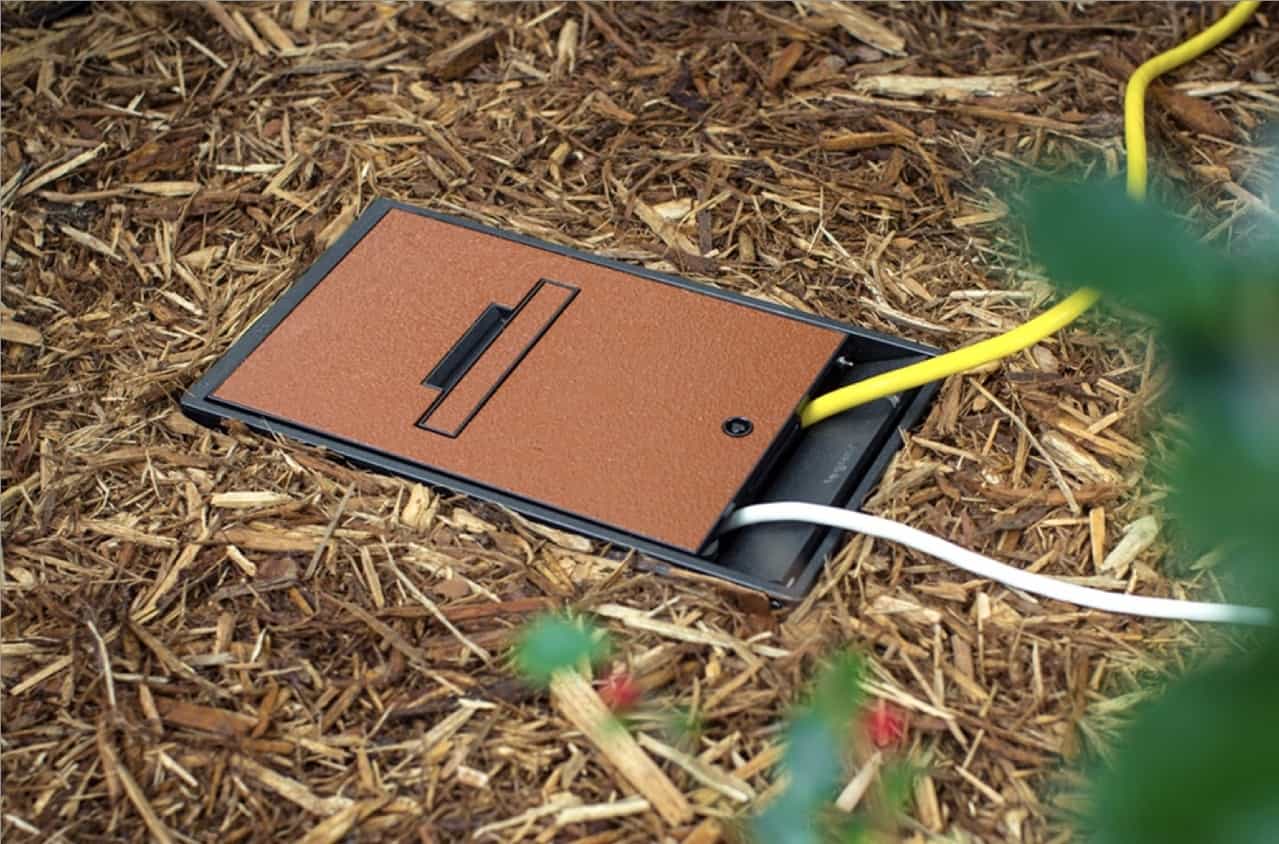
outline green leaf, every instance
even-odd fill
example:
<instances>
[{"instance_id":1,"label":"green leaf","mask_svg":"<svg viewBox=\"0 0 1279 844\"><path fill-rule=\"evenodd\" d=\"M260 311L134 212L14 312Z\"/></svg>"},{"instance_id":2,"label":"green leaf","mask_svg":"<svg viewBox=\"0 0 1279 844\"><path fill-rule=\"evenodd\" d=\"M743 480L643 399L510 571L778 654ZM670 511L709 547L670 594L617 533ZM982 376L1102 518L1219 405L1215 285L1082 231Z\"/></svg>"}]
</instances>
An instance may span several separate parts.
<instances>
[{"instance_id":1,"label":"green leaf","mask_svg":"<svg viewBox=\"0 0 1279 844\"><path fill-rule=\"evenodd\" d=\"M836 817L831 823L831 829L826 838L832 844L872 844L875 840L870 826L864 817L856 815L850 817Z\"/></svg>"},{"instance_id":2,"label":"green leaf","mask_svg":"<svg viewBox=\"0 0 1279 844\"><path fill-rule=\"evenodd\" d=\"M857 653L845 651L836 655L821 671L815 683L810 703L812 710L821 717L826 719L836 730L842 731L849 721L861 707L865 697L861 684L865 672L864 661Z\"/></svg>"},{"instance_id":3,"label":"green leaf","mask_svg":"<svg viewBox=\"0 0 1279 844\"><path fill-rule=\"evenodd\" d=\"M545 615L531 622L522 633L514 649L514 662L519 673L529 682L539 686L547 685L555 671L577 667L583 660L594 664L606 658L609 649L607 640L585 622L558 615Z\"/></svg>"},{"instance_id":4,"label":"green leaf","mask_svg":"<svg viewBox=\"0 0 1279 844\"><path fill-rule=\"evenodd\" d=\"M795 718L788 726L785 737L786 745L782 759L782 770L790 779L787 795L795 805L803 807L811 814L822 802L830 798L840 783L843 771L842 756L844 736L832 726L828 719L815 711L808 711Z\"/></svg>"},{"instance_id":5,"label":"green leaf","mask_svg":"<svg viewBox=\"0 0 1279 844\"><path fill-rule=\"evenodd\" d=\"M807 809L794 805L782 794L759 815L753 819L750 825L750 840L756 844L823 844L819 835L817 826Z\"/></svg>"},{"instance_id":6,"label":"green leaf","mask_svg":"<svg viewBox=\"0 0 1279 844\"><path fill-rule=\"evenodd\" d=\"M1241 587L1231 597L1279 605L1279 505L1275 500L1279 487L1279 460L1272 463L1260 458L1253 450L1242 448L1239 437L1228 435L1222 427L1201 425L1190 437L1187 447L1181 451L1171 471L1172 491L1169 504L1179 518L1185 535L1202 551L1225 545L1229 549L1220 568L1227 577L1238 576ZM1273 441L1275 433L1266 435Z\"/></svg>"},{"instance_id":7,"label":"green leaf","mask_svg":"<svg viewBox=\"0 0 1279 844\"><path fill-rule=\"evenodd\" d=\"M904 809L911 799L916 781L922 772L919 766L906 759L892 760L884 765L879 776L879 803L878 810L888 814L894 814Z\"/></svg>"},{"instance_id":8,"label":"green leaf","mask_svg":"<svg viewBox=\"0 0 1279 844\"><path fill-rule=\"evenodd\" d=\"M752 840L764 844L815 844L828 839L818 833L824 805L833 797L843 778L843 755L850 721L859 710L864 698L861 684L864 673L864 662L857 654L847 651L838 654L820 669L807 705L792 715L784 734L785 747L779 769L789 779L787 789L751 824ZM851 833L840 840L856 840Z\"/></svg>"},{"instance_id":9,"label":"green leaf","mask_svg":"<svg viewBox=\"0 0 1279 844\"><path fill-rule=\"evenodd\" d=\"M1173 366L1172 400L1189 423L1189 434L1170 467L1171 505L1186 541L1200 549L1226 548L1217 574L1244 587L1231 596L1244 603L1279 606L1279 427L1279 237L1257 244L1233 244L1234 258L1206 246L1170 212L1128 199L1117 185L1087 184L1035 186L1021 207L1032 252L1057 284L1092 286L1156 317ZM1279 634L1274 628L1239 635L1247 649L1186 677L1141 709L1105 768L1095 771L1087 822L1091 841L1105 844L1279 841Z\"/></svg>"},{"instance_id":10,"label":"green leaf","mask_svg":"<svg viewBox=\"0 0 1279 844\"><path fill-rule=\"evenodd\" d=\"M688 751L694 750L705 728L704 722L696 712L688 707L676 706L665 715L662 720L665 735L668 741L675 746Z\"/></svg>"},{"instance_id":11,"label":"green leaf","mask_svg":"<svg viewBox=\"0 0 1279 844\"><path fill-rule=\"evenodd\" d=\"M1215 325L1221 314L1224 288L1236 277L1231 262L1192 236L1180 220L1155 204L1131 199L1117 183L1088 182L1076 184L1043 183L1029 189L1020 207L1033 257L1043 265L1053 283L1066 287L1094 287L1140 309L1184 327Z\"/></svg>"},{"instance_id":12,"label":"green leaf","mask_svg":"<svg viewBox=\"0 0 1279 844\"><path fill-rule=\"evenodd\" d=\"M1089 820L1094 844L1225 844L1260 844L1279 840L1279 638L1272 629L1265 644L1250 655L1239 657L1185 679L1144 709L1125 737L1111 768L1098 773L1094 784Z\"/></svg>"}]
</instances>

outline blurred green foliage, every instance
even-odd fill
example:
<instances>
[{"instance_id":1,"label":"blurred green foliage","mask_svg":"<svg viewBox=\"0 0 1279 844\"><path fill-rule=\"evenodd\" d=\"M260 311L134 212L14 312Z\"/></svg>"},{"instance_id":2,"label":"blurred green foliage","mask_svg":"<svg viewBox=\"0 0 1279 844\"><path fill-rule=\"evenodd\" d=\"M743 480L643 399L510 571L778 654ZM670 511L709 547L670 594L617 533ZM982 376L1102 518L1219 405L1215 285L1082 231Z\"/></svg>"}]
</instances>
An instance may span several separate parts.
<instances>
[{"instance_id":1,"label":"blurred green foliage","mask_svg":"<svg viewBox=\"0 0 1279 844\"><path fill-rule=\"evenodd\" d=\"M777 774L786 778L786 788L759 814L750 820L746 837L757 844L855 844L870 840L873 832L891 824L893 816L909 796L915 774L914 766L894 761L883 765L877 782L857 814L849 815L834 809L831 803L848 777L844 762L852 743L852 731L866 703L862 685L865 667L861 657L850 651L838 653L819 671L808 699L789 716L783 738L785 746Z\"/></svg>"},{"instance_id":2,"label":"blurred green foliage","mask_svg":"<svg viewBox=\"0 0 1279 844\"><path fill-rule=\"evenodd\" d=\"M833 810L831 802L846 778L844 760L851 743L851 732L864 704L862 685L865 664L857 654L846 652L835 655L819 672L807 700L791 716L785 728L783 754L778 773L787 779L787 788L760 814L743 822L743 837L760 844L857 844L866 840L871 830L883 826L909 797L915 774L914 766L895 761L885 764L866 803L866 810L853 816ZM608 657L611 647L605 632L585 618L552 613L534 618L521 632L512 651L513 667L527 683L545 688L557 671L577 669L585 664L597 665ZM676 707L659 719L669 740L692 751L703 727L695 712ZM625 719L614 720L617 729L627 729Z\"/></svg>"},{"instance_id":3,"label":"blurred green foliage","mask_svg":"<svg viewBox=\"0 0 1279 844\"><path fill-rule=\"evenodd\" d=\"M705 728L702 718L697 712L687 707L676 706L663 711L661 718L663 736L667 742L687 752L694 752Z\"/></svg>"},{"instance_id":4,"label":"blurred green foliage","mask_svg":"<svg viewBox=\"0 0 1279 844\"><path fill-rule=\"evenodd\" d=\"M1084 283L1154 318L1172 371L1171 408L1186 420L1188 432L1168 468L1169 508L1183 540L1198 553L1224 548L1217 570L1232 600L1279 609L1279 235L1236 245L1230 254L1205 244L1178 216L1152 202L1134 202L1117 184L1095 183L1040 185L1029 192L1021 209L1033 255L1056 283ZM1089 808L1082 824L1090 840L1106 844L1279 842L1279 632L1272 627L1239 632L1239 648L1182 678L1142 708L1107 763L1093 772Z\"/></svg>"},{"instance_id":5,"label":"blurred green foliage","mask_svg":"<svg viewBox=\"0 0 1279 844\"><path fill-rule=\"evenodd\" d=\"M610 644L604 632L582 619L576 619L566 615L546 614L535 619L523 629L514 647L513 658L516 669L527 682L540 687L546 687L555 671L576 668L584 663L597 664L608 656Z\"/></svg>"}]
</instances>

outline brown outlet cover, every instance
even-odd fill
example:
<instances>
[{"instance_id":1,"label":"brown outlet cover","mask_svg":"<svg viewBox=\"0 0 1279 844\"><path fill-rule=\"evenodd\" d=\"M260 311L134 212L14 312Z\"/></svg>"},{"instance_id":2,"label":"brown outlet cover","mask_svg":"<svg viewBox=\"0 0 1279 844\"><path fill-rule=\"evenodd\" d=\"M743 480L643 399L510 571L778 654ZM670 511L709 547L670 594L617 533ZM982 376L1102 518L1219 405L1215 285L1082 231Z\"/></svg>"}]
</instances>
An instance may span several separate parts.
<instances>
[{"instance_id":1,"label":"brown outlet cover","mask_svg":"<svg viewBox=\"0 0 1279 844\"><path fill-rule=\"evenodd\" d=\"M389 211L214 392L212 398L308 428L695 553L842 342L842 332L395 208ZM506 319L443 391L424 382L488 310ZM729 437L721 426L734 416L754 423L748 436Z\"/></svg>"}]
</instances>

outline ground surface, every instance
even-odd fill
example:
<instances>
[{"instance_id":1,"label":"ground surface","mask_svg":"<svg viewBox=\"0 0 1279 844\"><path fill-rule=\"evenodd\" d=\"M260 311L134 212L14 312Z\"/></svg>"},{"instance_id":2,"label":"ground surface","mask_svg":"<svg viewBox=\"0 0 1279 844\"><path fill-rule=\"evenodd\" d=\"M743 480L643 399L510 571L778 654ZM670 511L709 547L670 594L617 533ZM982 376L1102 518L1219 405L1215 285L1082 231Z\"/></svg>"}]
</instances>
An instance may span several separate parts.
<instances>
[{"instance_id":1,"label":"ground surface","mask_svg":"<svg viewBox=\"0 0 1279 844\"><path fill-rule=\"evenodd\" d=\"M777 614L701 580L619 565L586 542L537 530L481 503L346 469L300 447L198 428L176 412L176 398L374 196L390 196L950 348L1010 327L1042 305L1049 289L1020 263L997 195L1018 168L1121 170L1120 87L1130 65L1199 29L1219 8L1136 4L868 7L888 31L794 6L484 6L459 1L440 7L351 4L99 5L38 29L43 4L4 6L3 95L3 833L14 840L295 840L327 818L310 840L717 841L714 819L749 809L740 790L693 779L688 765L647 752L697 810L693 821L669 825L633 792L545 694L525 691L502 658L514 629L544 606L596 607L656 709L693 711L702 729L690 751L762 800L771 792L777 725L823 655L850 644L873 657L873 689L911 714L905 749L928 762L901 834L919 839L1047 841L1063 836L1071 768L1142 695L1139 680L1198 633L1037 602L885 544L852 541L801 607ZM1190 571L1168 527L1131 561L1107 559L1130 524L1157 513L1159 490L1145 478L1162 372L1151 344L1101 315L999 366L949 382L868 508L1051 574L1148 594L1183 594L1212 585L1167 579ZM1271 19L1173 77L1149 109L1157 180L1189 194L1218 241L1256 204L1260 127L1276 113L1279 36ZM985 78L902 91L897 75ZM576 800L616 816L590 822L558 810ZM637 727L666 743L658 718Z\"/></svg>"}]
</instances>

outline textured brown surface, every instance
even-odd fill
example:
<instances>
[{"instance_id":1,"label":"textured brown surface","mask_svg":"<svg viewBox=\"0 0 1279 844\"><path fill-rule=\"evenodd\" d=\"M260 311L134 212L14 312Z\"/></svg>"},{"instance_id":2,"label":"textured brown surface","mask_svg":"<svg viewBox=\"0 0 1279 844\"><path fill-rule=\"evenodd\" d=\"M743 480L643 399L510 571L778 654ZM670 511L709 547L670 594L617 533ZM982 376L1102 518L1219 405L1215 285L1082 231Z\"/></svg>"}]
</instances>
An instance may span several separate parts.
<instances>
[{"instance_id":1,"label":"textured brown surface","mask_svg":"<svg viewBox=\"0 0 1279 844\"><path fill-rule=\"evenodd\" d=\"M839 333L413 214L393 209L215 392L215 397L521 495L694 552L841 341ZM581 292L456 439L414 427L436 395L421 380L491 302L513 306L542 277L578 287ZM739 440L722 434L721 423L734 415L753 420L755 433ZM475 367L488 369L509 343L501 336Z\"/></svg>"}]
</instances>

